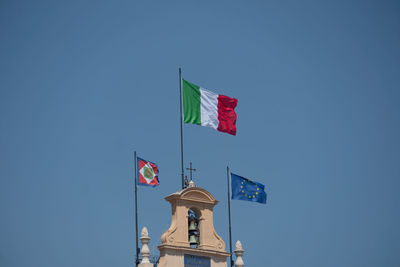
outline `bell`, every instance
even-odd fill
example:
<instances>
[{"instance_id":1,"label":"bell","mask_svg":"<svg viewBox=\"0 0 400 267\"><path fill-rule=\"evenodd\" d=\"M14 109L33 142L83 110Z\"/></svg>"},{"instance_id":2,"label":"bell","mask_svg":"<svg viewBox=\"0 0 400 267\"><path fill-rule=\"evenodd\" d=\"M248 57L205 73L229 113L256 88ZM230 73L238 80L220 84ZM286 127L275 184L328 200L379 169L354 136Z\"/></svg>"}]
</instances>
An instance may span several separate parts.
<instances>
[{"instance_id":1,"label":"bell","mask_svg":"<svg viewBox=\"0 0 400 267\"><path fill-rule=\"evenodd\" d=\"M189 239L189 243L192 244L197 244L198 242L197 243L197 239L196 235L190 235Z\"/></svg>"},{"instance_id":2,"label":"bell","mask_svg":"<svg viewBox=\"0 0 400 267\"><path fill-rule=\"evenodd\" d=\"M196 221L190 221L189 230L189 231L193 230L197 230L197 228L195 222Z\"/></svg>"}]
</instances>

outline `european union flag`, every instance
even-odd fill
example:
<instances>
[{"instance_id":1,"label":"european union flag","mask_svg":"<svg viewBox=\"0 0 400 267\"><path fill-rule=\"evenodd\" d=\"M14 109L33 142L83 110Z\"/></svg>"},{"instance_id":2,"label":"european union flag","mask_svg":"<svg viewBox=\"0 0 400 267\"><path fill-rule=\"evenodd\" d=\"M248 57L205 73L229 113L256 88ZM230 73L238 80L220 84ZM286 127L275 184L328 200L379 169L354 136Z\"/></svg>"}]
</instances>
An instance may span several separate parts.
<instances>
[{"instance_id":1,"label":"european union flag","mask_svg":"<svg viewBox=\"0 0 400 267\"><path fill-rule=\"evenodd\" d=\"M252 201L261 203L266 204L267 195L264 189L264 185L256 182L254 182L248 179L232 173L231 174L232 199Z\"/></svg>"}]
</instances>

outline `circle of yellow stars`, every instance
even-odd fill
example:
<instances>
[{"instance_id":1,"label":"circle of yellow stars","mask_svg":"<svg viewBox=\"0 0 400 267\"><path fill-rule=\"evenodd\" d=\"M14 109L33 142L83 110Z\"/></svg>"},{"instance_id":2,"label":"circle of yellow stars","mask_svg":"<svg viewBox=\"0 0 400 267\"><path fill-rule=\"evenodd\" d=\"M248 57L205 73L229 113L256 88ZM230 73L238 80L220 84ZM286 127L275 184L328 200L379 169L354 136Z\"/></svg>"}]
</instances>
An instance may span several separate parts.
<instances>
[{"instance_id":1,"label":"circle of yellow stars","mask_svg":"<svg viewBox=\"0 0 400 267\"><path fill-rule=\"evenodd\" d=\"M245 193L243 189L245 181L246 180L242 180L240 188L241 188L241 193L244 194L245 197L250 199L254 198L258 195L258 191L261 189L257 186L257 191L253 194L249 194Z\"/></svg>"}]
</instances>

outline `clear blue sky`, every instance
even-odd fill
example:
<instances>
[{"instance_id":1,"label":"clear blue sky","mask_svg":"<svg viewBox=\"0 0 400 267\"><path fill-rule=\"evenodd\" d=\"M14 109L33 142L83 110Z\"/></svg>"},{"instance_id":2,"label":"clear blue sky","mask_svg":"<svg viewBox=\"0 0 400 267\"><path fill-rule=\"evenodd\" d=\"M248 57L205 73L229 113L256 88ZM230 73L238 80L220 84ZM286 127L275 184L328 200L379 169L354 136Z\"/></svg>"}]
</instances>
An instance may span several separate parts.
<instances>
[{"instance_id":1,"label":"clear blue sky","mask_svg":"<svg viewBox=\"0 0 400 267\"><path fill-rule=\"evenodd\" d=\"M232 201L233 239L241 241L245 250L244 259L246 266L290 267L345 267L400 266L400 193L400 5L398 1L65 1L2 1L0 7L0 267L134 266L134 221L133 152L159 164L161 185L157 188L139 188L140 228L147 225L151 239L150 246L154 252L170 222L170 205L162 198L180 189L178 68L182 66L184 78L209 90L237 98L237 137L194 125L184 125L186 166L191 161L198 170L195 175L196 184L210 191L220 202L215 209L215 228L228 244L226 184L227 163L234 172L265 184L268 195L268 205L239 201Z\"/></svg>"}]
</instances>

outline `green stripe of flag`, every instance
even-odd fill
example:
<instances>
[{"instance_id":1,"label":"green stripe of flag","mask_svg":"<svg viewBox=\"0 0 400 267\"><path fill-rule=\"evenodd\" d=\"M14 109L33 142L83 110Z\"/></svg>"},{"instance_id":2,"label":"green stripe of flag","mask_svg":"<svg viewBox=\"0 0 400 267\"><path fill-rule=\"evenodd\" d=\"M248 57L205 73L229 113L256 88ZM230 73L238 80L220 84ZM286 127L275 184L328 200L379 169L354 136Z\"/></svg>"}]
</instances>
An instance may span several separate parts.
<instances>
[{"instance_id":1,"label":"green stripe of flag","mask_svg":"<svg viewBox=\"0 0 400 267\"><path fill-rule=\"evenodd\" d=\"M200 87L189 82L183 79L182 80L183 102L183 107L184 123L189 123L201 125L201 120L200 97Z\"/></svg>"}]
</instances>

